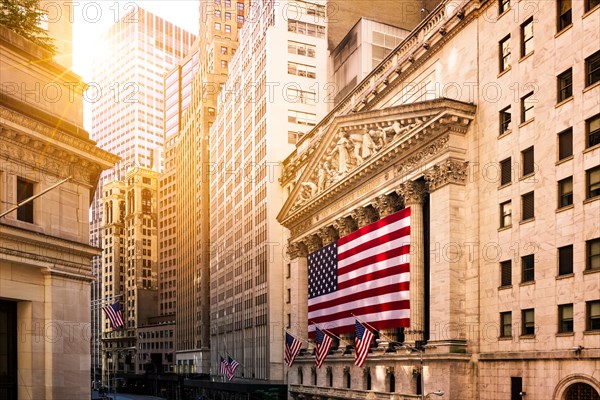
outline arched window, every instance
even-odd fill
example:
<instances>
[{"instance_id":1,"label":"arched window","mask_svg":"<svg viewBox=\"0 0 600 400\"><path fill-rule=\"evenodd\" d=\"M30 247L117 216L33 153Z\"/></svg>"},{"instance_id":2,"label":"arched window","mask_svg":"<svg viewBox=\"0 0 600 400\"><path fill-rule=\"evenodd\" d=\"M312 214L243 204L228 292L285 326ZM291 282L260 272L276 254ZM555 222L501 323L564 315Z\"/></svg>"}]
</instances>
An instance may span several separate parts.
<instances>
[{"instance_id":1,"label":"arched window","mask_svg":"<svg viewBox=\"0 0 600 400\"><path fill-rule=\"evenodd\" d=\"M569 387L566 391L564 396L564 400L600 400L600 396L594 388L588 384L581 382L577 382Z\"/></svg>"}]
</instances>

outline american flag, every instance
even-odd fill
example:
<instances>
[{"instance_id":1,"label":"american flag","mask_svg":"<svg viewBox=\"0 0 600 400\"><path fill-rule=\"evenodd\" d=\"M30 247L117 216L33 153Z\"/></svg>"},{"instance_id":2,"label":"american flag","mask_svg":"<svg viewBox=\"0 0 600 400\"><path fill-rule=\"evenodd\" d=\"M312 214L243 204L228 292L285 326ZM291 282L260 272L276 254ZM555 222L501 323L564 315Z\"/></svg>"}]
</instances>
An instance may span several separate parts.
<instances>
[{"instance_id":1,"label":"american flag","mask_svg":"<svg viewBox=\"0 0 600 400\"><path fill-rule=\"evenodd\" d=\"M228 367L227 372L226 374L229 381L233 379L236 370L239 366L240 364L234 359L230 356L228 356L228 362L227 360Z\"/></svg>"},{"instance_id":2,"label":"american flag","mask_svg":"<svg viewBox=\"0 0 600 400\"><path fill-rule=\"evenodd\" d=\"M355 365L359 367L363 366L368 354L371 343L374 338L374 334L368 329L360 322L356 319L355 338L355 342L356 346L355 353Z\"/></svg>"},{"instance_id":3,"label":"american flag","mask_svg":"<svg viewBox=\"0 0 600 400\"><path fill-rule=\"evenodd\" d=\"M316 351L315 349L316 364L317 368L320 368L329 352L333 342L333 339L326 333L317 327L316 328Z\"/></svg>"},{"instance_id":4,"label":"american flag","mask_svg":"<svg viewBox=\"0 0 600 400\"><path fill-rule=\"evenodd\" d=\"M286 332L285 355L285 362L288 367L291 367L295 359L301 348L302 343L300 340Z\"/></svg>"},{"instance_id":5,"label":"american flag","mask_svg":"<svg viewBox=\"0 0 600 400\"><path fill-rule=\"evenodd\" d=\"M376 329L388 329L409 326L409 294L410 208L406 208L371 224L363 227L331 244L308 255L308 316L309 324L319 324L334 334L352 332L355 327L355 316L368 323ZM314 335L315 327L309 325L309 334Z\"/></svg>"},{"instance_id":6,"label":"american flag","mask_svg":"<svg viewBox=\"0 0 600 400\"><path fill-rule=\"evenodd\" d=\"M227 361L221 356L220 357L220 374L222 375L226 375L228 370L229 370L229 365Z\"/></svg>"},{"instance_id":7,"label":"american flag","mask_svg":"<svg viewBox=\"0 0 600 400\"><path fill-rule=\"evenodd\" d=\"M117 301L110 305L103 307L105 313L108 318L113 329L116 329L124 326L124 321L122 311L121 312L119 301Z\"/></svg>"}]
</instances>

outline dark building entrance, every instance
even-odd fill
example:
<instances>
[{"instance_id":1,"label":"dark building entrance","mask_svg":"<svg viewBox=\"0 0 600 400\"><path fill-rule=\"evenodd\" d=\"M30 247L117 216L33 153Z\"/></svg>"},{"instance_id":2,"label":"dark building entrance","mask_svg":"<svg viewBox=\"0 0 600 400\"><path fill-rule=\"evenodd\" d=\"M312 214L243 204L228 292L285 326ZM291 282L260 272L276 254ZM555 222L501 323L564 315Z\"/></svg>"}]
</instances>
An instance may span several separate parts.
<instances>
[{"instance_id":1,"label":"dark building entrance","mask_svg":"<svg viewBox=\"0 0 600 400\"><path fill-rule=\"evenodd\" d=\"M17 327L16 302L0 301L0 399L13 400L17 400Z\"/></svg>"}]
</instances>

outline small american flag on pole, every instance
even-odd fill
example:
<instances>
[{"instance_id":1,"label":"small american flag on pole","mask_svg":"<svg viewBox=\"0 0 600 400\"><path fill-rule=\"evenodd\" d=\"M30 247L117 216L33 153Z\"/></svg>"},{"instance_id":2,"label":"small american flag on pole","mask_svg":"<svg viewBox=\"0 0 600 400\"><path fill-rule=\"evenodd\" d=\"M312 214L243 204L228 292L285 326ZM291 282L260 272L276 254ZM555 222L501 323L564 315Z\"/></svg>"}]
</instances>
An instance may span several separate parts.
<instances>
[{"instance_id":1,"label":"small american flag on pole","mask_svg":"<svg viewBox=\"0 0 600 400\"><path fill-rule=\"evenodd\" d=\"M316 328L316 347L315 351L316 365L319 369L321 367L324 361L330 350L333 343L333 339L326 333L317 327Z\"/></svg>"},{"instance_id":2,"label":"small american flag on pole","mask_svg":"<svg viewBox=\"0 0 600 400\"><path fill-rule=\"evenodd\" d=\"M356 329L355 342L356 346L355 355L355 365L359 367L363 366L367 357L371 343L374 338L374 334L368 329L360 322L356 319Z\"/></svg>"},{"instance_id":3,"label":"small american flag on pole","mask_svg":"<svg viewBox=\"0 0 600 400\"><path fill-rule=\"evenodd\" d=\"M113 329L116 329L124 326L124 321L122 312L120 306L119 301L117 301L110 305L103 307L105 313L108 318Z\"/></svg>"},{"instance_id":4,"label":"small american flag on pole","mask_svg":"<svg viewBox=\"0 0 600 400\"><path fill-rule=\"evenodd\" d=\"M291 367L295 359L301 348L302 342L298 339L290 334L286 331L285 355L285 362L288 367Z\"/></svg>"},{"instance_id":5,"label":"small american flag on pole","mask_svg":"<svg viewBox=\"0 0 600 400\"><path fill-rule=\"evenodd\" d=\"M410 326L409 295L410 208L406 208L359 229L331 244L308 255L308 319L310 324L318 324L334 334L353 332L355 326L355 316L368 323L375 329L389 329ZM315 327L309 324L309 333L312 337L315 333Z\"/></svg>"},{"instance_id":6,"label":"small american flag on pole","mask_svg":"<svg viewBox=\"0 0 600 400\"><path fill-rule=\"evenodd\" d=\"M220 357L220 371L219 371L221 375L226 375L228 370L229 370L229 366L226 360L221 356Z\"/></svg>"},{"instance_id":7,"label":"small american flag on pole","mask_svg":"<svg viewBox=\"0 0 600 400\"><path fill-rule=\"evenodd\" d=\"M238 368L240 364L234 359L230 356L228 356L228 362L227 360L228 367L227 372L226 374L229 381L233 379L236 369Z\"/></svg>"}]
</instances>

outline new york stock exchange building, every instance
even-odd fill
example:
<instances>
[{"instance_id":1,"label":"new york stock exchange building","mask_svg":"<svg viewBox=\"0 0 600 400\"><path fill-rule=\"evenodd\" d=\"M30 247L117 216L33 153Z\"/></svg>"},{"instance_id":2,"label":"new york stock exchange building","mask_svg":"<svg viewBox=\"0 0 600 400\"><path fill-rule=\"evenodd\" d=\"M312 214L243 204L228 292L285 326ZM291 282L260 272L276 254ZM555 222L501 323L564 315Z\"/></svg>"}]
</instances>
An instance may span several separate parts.
<instances>
[{"instance_id":1,"label":"new york stock exchange building","mask_svg":"<svg viewBox=\"0 0 600 400\"><path fill-rule=\"evenodd\" d=\"M596 1L529 1L467 0L443 2L379 65L297 144L296 151L285 160L281 183L288 196L277 219L290 231L288 276L284 281L284 292L289 291L289 301L285 306L288 331L302 340L303 349L286 373L292 399L415 399L419 398L572 400L600 398L600 27L600 4ZM342 332L320 369L315 367L314 343L309 341L309 255L353 232L410 207L410 326L379 329L363 368L354 366L354 331ZM377 324L376 313L367 322Z\"/></svg>"}]
</instances>

